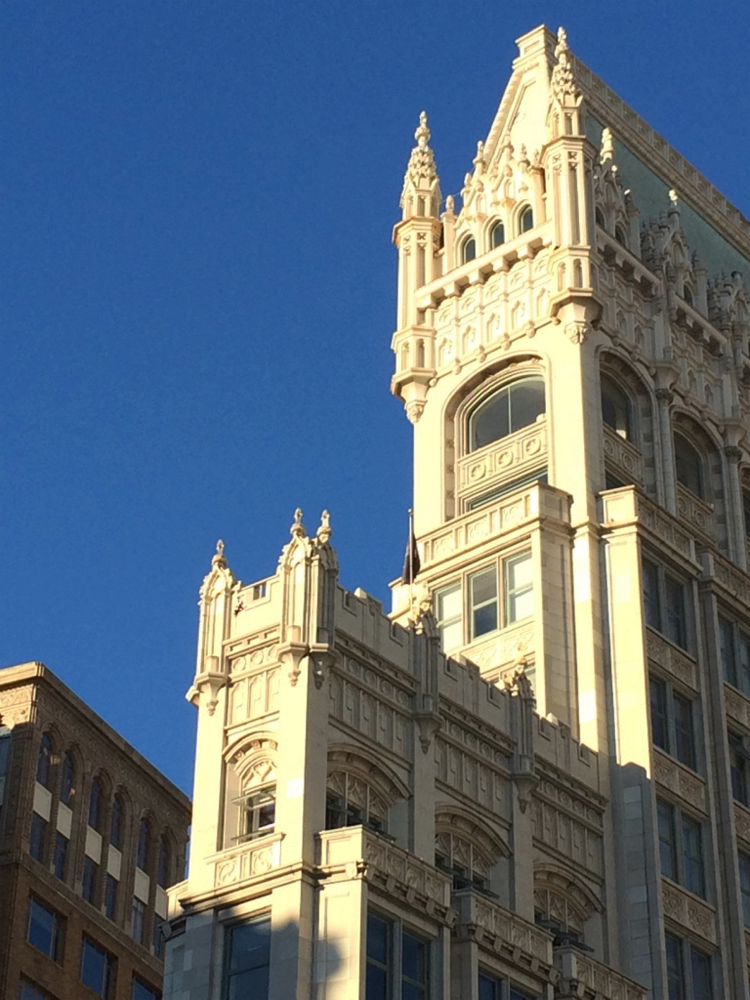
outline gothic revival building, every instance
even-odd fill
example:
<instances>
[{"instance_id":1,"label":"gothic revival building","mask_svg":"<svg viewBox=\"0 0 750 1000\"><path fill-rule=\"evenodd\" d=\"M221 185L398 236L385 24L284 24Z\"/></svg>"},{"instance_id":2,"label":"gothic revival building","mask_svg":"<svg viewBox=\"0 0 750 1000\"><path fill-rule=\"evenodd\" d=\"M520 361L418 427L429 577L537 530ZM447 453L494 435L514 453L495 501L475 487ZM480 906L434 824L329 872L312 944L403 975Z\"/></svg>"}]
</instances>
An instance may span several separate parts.
<instances>
[{"instance_id":1,"label":"gothic revival building","mask_svg":"<svg viewBox=\"0 0 750 1000\"><path fill-rule=\"evenodd\" d=\"M414 426L414 515L418 555L406 580L394 585L391 615L365 593L340 588L328 514L311 534L298 511L275 575L248 586L235 579L220 545L202 589L198 661L190 697L198 710L194 825L188 880L171 891L165 996L173 1000L439 1000L642 1000L736 1000L747 996L750 929L750 484L750 318L747 288L750 228L739 212L571 53L565 36L539 28L520 39L511 79L460 195L443 202L425 114L421 116L406 174L395 237L400 270L393 389Z\"/></svg>"},{"instance_id":2,"label":"gothic revival building","mask_svg":"<svg viewBox=\"0 0 750 1000\"><path fill-rule=\"evenodd\" d=\"M0 669L0 995L7 1000L160 1000L163 965L161 926L167 911L166 889L183 875L191 804L184 795L42 664L33 662Z\"/></svg>"}]
</instances>

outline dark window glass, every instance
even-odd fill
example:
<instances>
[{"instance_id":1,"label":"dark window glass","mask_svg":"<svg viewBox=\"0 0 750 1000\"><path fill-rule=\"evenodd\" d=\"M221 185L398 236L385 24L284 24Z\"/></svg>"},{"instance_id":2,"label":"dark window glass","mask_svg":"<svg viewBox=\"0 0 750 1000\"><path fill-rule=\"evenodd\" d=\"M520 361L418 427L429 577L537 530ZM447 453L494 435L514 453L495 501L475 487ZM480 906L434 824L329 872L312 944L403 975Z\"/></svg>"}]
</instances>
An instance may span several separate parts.
<instances>
[{"instance_id":1,"label":"dark window glass","mask_svg":"<svg viewBox=\"0 0 750 1000\"><path fill-rule=\"evenodd\" d=\"M644 612L647 625L661 631L661 614L658 567L644 558L642 565Z\"/></svg>"},{"instance_id":2,"label":"dark window glass","mask_svg":"<svg viewBox=\"0 0 750 1000\"><path fill-rule=\"evenodd\" d=\"M523 211L520 217L519 227L520 233L524 233L532 229L534 225L534 220L532 208L528 207L523 210Z\"/></svg>"},{"instance_id":3,"label":"dark window glass","mask_svg":"<svg viewBox=\"0 0 750 1000\"><path fill-rule=\"evenodd\" d=\"M250 996L255 1000L265 1000L268 995L270 952L270 919L239 925L229 928L228 958L226 972L226 992L227 1000L244 1000Z\"/></svg>"},{"instance_id":4,"label":"dark window glass","mask_svg":"<svg viewBox=\"0 0 750 1000\"><path fill-rule=\"evenodd\" d=\"M104 895L105 909L105 914L109 919L114 920L116 912L118 888L118 881L112 875L108 873L105 878L105 891Z\"/></svg>"},{"instance_id":5,"label":"dark window glass","mask_svg":"<svg viewBox=\"0 0 750 1000\"><path fill-rule=\"evenodd\" d=\"M748 774L748 752L744 738L734 733L728 733L729 744L730 772L733 795L734 799L746 807L750 805L750 800Z\"/></svg>"},{"instance_id":6,"label":"dark window glass","mask_svg":"<svg viewBox=\"0 0 750 1000\"><path fill-rule=\"evenodd\" d=\"M685 650L688 646L686 612L685 586L669 576L665 576L666 616L666 635L673 642Z\"/></svg>"},{"instance_id":7,"label":"dark window glass","mask_svg":"<svg viewBox=\"0 0 750 1000\"><path fill-rule=\"evenodd\" d=\"M479 405L470 415L469 424L470 451L474 451L536 422L545 412L545 398L544 383L541 378L531 377L514 382L500 389Z\"/></svg>"},{"instance_id":8,"label":"dark window glass","mask_svg":"<svg viewBox=\"0 0 750 1000\"><path fill-rule=\"evenodd\" d=\"M497 980L484 975L480 973L478 982L479 990L478 989L479 1000L502 1000L501 993L501 982Z\"/></svg>"},{"instance_id":9,"label":"dark window glass","mask_svg":"<svg viewBox=\"0 0 750 1000\"><path fill-rule=\"evenodd\" d=\"M652 735L653 744L668 753L670 749L667 704L667 685L664 681L651 677L649 682L650 694L650 708Z\"/></svg>"},{"instance_id":10,"label":"dark window glass","mask_svg":"<svg viewBox=\"0 0 750 1000\"><path fill-rule=\"evenodd\" d=\"M161 994L155 989L145 983L137 977L134 977L132 983L131 1000L160 1000Z\"/></svg>"},{"instance_id":11,"label":"dark window glass","mask_svg":"<svg viewBox=\"0 0 750 1000\"><path fill-rule=\"evenodd\" d=\"M679 434L674 434L676 477L678 482L700 498L705 499L704 490L704 475L703 460L699 453L690 442Z\"/></svg>"},{"instance_id":12,"label":"dark window glass","mask_svg":"<svg viewBox=\"0 0 750 1000\"><path fill-rule=\"evenodd\" d=\"M719 629L720 656L724 681L738 688L738 678L737 665L734 644L734 628L730 622L720 617L718 621Z\"/></svg>"},{"instance_id":13,"label":"dark window glass","mask_svg":"<svg viewBox=\"0 0 750 1000\"><path fill-rule=\"evenodd\" d=\"M102 789L101 784L98 778L94 778L91 786L89 802L88 825L96 831L100 830L102 807Z\"/></svg>"},{"instance_id":14,"label":"dark window glass","mask_svg":"<svg viewBox=\"0 0 750 1000\"><path fill-rule=\"evenodd\" d=\"M497 222L493 228L491 234L491 244L492 248L497 248L505 243L505 235L504 224L501 222Z\"/></svg>"},{"instance_id":15,"label":"dark window glass","mask_svg":"<svg viewBox=\"0 0 750 1000\"><path fill-rule=\"evenodd\" d=\"M739 871L743 913L743 920L745 927L750 928L750 856L740 852L738 860L739 862Z\"/></svg>"},{"instance_id":16,"label":"dark window glass","mask_svg":"<svg viewBox=\"0 0 750 1000\"><path fill-rule=\"evenodd\" d=\"M674 722L674 754L680 762L693 769L696 765L694 728L693 723L693 706L691 701L674 693L672 699Z\"/></svg>"},{"instance_id":17,"label":"dark window glass","mask_svg":"<svg viewBox=\"0 0 750 1000\"><path fill-rule=\"evenodd\" d=\"M750 540L750 490L743 490L742 496L743 502L743 508L745 532L747 540Z\"/></svg>"},{"instance_id":18,"label":"dark window glass","mask_svg":"<svg viewBox=\"0 0 750 1000\"><path fill-rule=\"evenodd\" d=\"M166 838L161 836L159 846L159 853L157 877L157 882L160 887L165 888L169 887L169 850Z\"/></svg>"},{"instance_id":19,"label":"dark window glass","mask_svg":"<svg viewBox=\"0 0 750 1000\"><path fill-rule=\"evenodd\" d=\"M630 400L626 393L614 382L605 375L601 375L601 400L602 416L604 423L614 430L618 435L627 440L631 438Z\"/></svg>"},{"instance_id":20,"label":"dark window glass","mask_svg":"<svg viewBox=\"0 0 750 1000\"><path fill-rule=\"evenodd\" d=\"M94 902L98 869L98 865L90 857L86 856L84 862L82 880L82 895L83 899L90 903Z\"/></svg>"},{"instance_id":21,"label":"dark window glass","mask_svg":"<svg viewBox=\"0 0 750 1000\"><path fill-rule=\"evenodd\" d=\"M683 298L686 303L692 306L694 303L694 296L691 287L686 283L683 288Z\"/></svg>"},{"instance_id":22,"label":"dark window glass","mask_svg":"<svg viewBox=\"0 0 750 1000\"><path fill-rule=\"evenodd\" d=\"M426 1000L428 993L428 942L410 933L404 932L402 938L402 1000Z\"/></svg>"},{"instance_id":23,"label":"dark window glass","mask_svg":"<svg viewBox=\"0 0 750 1000\"><path fill-rule=\"evenodd\" d=\"M150 844L150 828L147 820L143 819L140 824L137 851L137 866L142 870L146 869L148 861Z\"/></svg>"},{"instance_id":24,"label":"dark window glass","mask_svg":"<svg viewBox=\"0 0 750 1000\"><path fill-rule=\"evenodd\" d=\"M42 862L44 858L44 851L47 827L47 823L45 819L37 813L33 813L32 816L29 847L29 852L32 857L38 861Z\"/></svg>"},{"instance_id":25,"label":"dark window glass","mask_svg":"<svg viewBox=\"0 0 750 1000\"><path fill-rule=\"evenodd\" d=\"M65 880L67 864L68 840L62 833L56 831L55 836L54 853L53 860L54 874L61 880Z\"/></svg>"},{"instance_id":26,"label":"dark window glass","mask_svg":"<svg viewBox=\"0 0 750 1000\"><path fill-rule=\"evenodd\" d=\"M17 1000L50 1000L49 994L46 993L26 980L21 980L18 991Z\"/></svg>"},{"instance_id":27,"label":"dark window glass","mask_svg":"<svg viewBox=\"0 0 750 1000\"><path fill-rule=\"evenodd\" d=\"M392 923L374 914L369 914L367 925L367 959L365 1000L389 1000L389 984L391 976L391 951Z\"/></svg>"},{"instance_id":28,"label":"dark window glass","mask_svg":"<svg viewBox=\"0 0 750 1000\"><path fill-rule=\"evenodd\" d=\"M682 821L683 882L686 888L700 896L705 897L705 878L702 849L702 831L700 823L689 817L683 816Z\"/></svg>"},{"instance_id":29,"label":"dark window glass","mask_svg":"<svg viewBox=\"0 0 750 1000\"><path fill-rule=\"evenodd\" d=\"M674 808L669 804L662 802L657 802L657 812L661 871L663 875L675 881L679 881L677 870L677 859L674 814Z\"/></svg>"},{"instance_id":30,"label":"dark window glass","mask_svg":"<svg viewBox=\"0 0 750 1000\"><path fill-rule=\"evenodd\" d=\"M110 828L110 844L117 849L121 848L122 827L123 813L122 801L119 795L115 795L112 804Z\"/></svg>"},{"instance_id":31,"label":"dark window glass","mask_svg":"<svg viewBox=\"0 0 750 1000\"><path fill-rule=\"evenodd\" d=\"M52 748L50 739L48 735L44 734L41 741L37 764L36 780L47 789L50 785L51 760Z\"/></svg>"},{"instance_id":32,"label":"dark window glass","mask_svg":"<svg viewBox=\"0 0 750 1000\"><path fill-rule=\"evenodd\" d=\"M693 1000L714 1000L714 994L712 989L711 960L710 956L691 946L690 957Z\"/></svg>"},{"instance_id":33,"label":"dark window glass","mask_svg":"<svg viewBox=\"0 0 750 1000\"><path fill-rule=\"evenodd\" d=\"M242 800L244 809L243 830L240 840L250 840L273 833L275 826L275 786L245 795Z\"/></svg>"},{"instance_id":34,"label":"dark window glass","mask_svg":"<svg viewBox=\"0 0 750 1000\"><path fill-rule=\"evenodd\" d=\"M60 919L55 913L34 897L30 895L27 911L26 940L32 945L50 958L56 961L58 957L60 938Z\"/></svg>"},{"instance_id":35,"label":"dark window glass","mask_svg":"<svg viewBox=\"0 0 750 1000\"><path fill-rule=\"evenodd\" d=\"M476 242L473 238L469 238L464 243L462 247L462 262L465 263L469 262L475 259L477 254L476 249Z\"/></svg>"},{"instance_id":36,"label":"dark window glass","mask_svg":"<svg viewBox=\"0 0 750 1000\"><path fill-rule=\"evenodd\" d=\"M66 753L63 758L61 772L60 801L66 805L70 805L71 798L73 792L75 769L73 760L70 754Z\"/></svg>"},{"instance_id":37,"label":"dark window glass","mask_svg":"<svg viewBox=\"0 0 750 1000\"><path fill-rule=\"evenodd\" d=\"M685 981L683 970L681 952L681 943L679 939L667 933L665 940L667 967L668 1000L686 1000Z\"/></svg>"},{"instance_id":38,"label":"dark window glass","mask_svg":"<svg viewBox=\"0 0 750 1000\"><path fill-rule=\"evenodd\" d=\"M494 563L491 567L469 576L469 584L471 608L471 639L476 638L498 628L497 570Z\"/></svg>"},{"instance_id":39,"label":"dark window glass","mask_svg":"<svg viewBox=\"0 0 750 1000\"><path fill-rule=\"evenodd\" d=\"M80 981L102 997L108 998L113 987L115 958L84 935L82 942L80 969Z\"/></svg>"},{"instance_id":40,"label":"dark window glass","mask_svg":"<svg viewBox=\"0 0 750 1000\"><path fill-rule=\"evenodd\" d=\"M134 940L142 944L144 939L145 911L145 905L138 897L133 897L131 913L131 934Z\"/></svg>"},{"instance_id":41,"label":"dark window glass","mask_svg":"<svg viewBox=\"0 0 750 1000\"><path fill-rule=\"evenodd\" d=\"M154 955L158 958L162 956L164 940L163 927L163 922L157 915L154 920L153 947Z\"/></svg>"}]
</instances>

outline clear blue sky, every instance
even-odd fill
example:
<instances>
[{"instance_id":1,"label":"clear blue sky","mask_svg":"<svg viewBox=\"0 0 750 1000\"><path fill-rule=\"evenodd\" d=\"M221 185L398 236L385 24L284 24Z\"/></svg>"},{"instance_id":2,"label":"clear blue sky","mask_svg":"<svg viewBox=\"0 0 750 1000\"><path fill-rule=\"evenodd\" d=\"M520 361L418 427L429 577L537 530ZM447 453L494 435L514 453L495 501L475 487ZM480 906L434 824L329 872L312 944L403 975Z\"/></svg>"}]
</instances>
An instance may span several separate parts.
<instances>
[{"instance_id":1,"label":"clear blue sky","mask_svg":"<svg viewBox=\"0 0 750 1000\"><path fill-rule=\"evenodd\" d=\"M195 712L183 699L194 672L198 588L220 536L236 575L247 582L272 574L297 504L313 528L323 507L329 507L345 587L361 586L387 603L387 582L401 571L411 479L410 425L388 391L395 306L395 253L390 237L418 113L427 108L444 194L459 191L479 138L484 138L509 76L515 38L541 23L566 25L572 49L748 215L750 3L732 0L717 7L695 2L446 3L231 0L4 0L0 6L0 425L2 460L0 664L39 658L183 788L191 790Z\"/></svg>"}]
</instances>

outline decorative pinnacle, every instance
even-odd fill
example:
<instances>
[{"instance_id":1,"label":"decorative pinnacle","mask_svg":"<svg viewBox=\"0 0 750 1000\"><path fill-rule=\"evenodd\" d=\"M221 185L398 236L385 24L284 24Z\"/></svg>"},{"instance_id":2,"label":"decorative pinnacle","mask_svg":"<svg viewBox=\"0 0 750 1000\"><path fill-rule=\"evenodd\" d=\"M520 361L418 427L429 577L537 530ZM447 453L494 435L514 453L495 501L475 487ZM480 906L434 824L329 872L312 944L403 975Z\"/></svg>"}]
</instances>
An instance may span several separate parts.
<instances>
[{"instance_id":1,"label":"decorative pinnacle","mask_svg":"<svg viewBox=\"0 0 750 1000\"><path fill-rule=\"evenodd\" d=\"M294 522L290 528L290 532L293 537L301 538L306 536L306 532L302 521L303 513L302 509L297 507L294 513Z\"/></svg>"},{"instance_id":2,"label":"decorative pinnacle","mask_svg":"<svg viewBox=\"0 0 750 1000\"><path fill-rule=\"evenodd\" d=\"M610 127L604 127L602 134L600 156L600 163L603 164L608 160L614 159L614 137Z\"/></svg>"},{"instance_id":3,"label":"decorative pinnacle","mask_svg":"<svg viewBox=\"0 0 750 1000\"><path fill-rule=\"evenodd\" d=\"M679 200L679 196L676 190L674 188L669 190L669 197L671 202L676 208Z\"/></svg>"},{"instance_id":4,"label":"decorative pinnacle","mask_svg":"<svg viewBox=\"0 0 750 1000\"><path fill-rule=\"evenodd\" d=\"M427 124L427 113L423 110L420 114L419 119L420 123L415 132L414 135L420 149L426 149L430 138L431 138L431 133Z\"/></svg>"},{"instance_id":5,"label":"decorative pinnacle","mask_svg":"<svg viewBox=\"0 0 750 1000\"><path fill-rule=\"evenodd\" d=\"M224 553L225 548L225 544L223 540L219 539L216 544L216 552L212 559L212 565L226 567L227 564Z\"/></svg>"},{"instance_id":6,"label":"decorative pinnacle","mask_svg":"<svg viewBox=\"0 0 750 1000\"><path fill-rule=\"evenodd\" d=\"M328 510L323 510L321 517L321 523L317 531L316 537L319 543L324 545L328 543L332 534L332 530L330 526L330 515Z\"/></svg>"}]
</instances>

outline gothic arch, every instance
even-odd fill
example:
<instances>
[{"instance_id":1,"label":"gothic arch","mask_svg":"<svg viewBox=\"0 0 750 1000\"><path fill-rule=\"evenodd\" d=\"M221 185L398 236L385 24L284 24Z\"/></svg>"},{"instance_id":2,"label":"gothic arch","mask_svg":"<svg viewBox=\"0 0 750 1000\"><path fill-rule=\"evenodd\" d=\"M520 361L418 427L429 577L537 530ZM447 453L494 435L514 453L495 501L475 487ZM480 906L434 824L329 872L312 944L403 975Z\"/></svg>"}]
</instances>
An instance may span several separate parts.
<instances>
[{"instance_id":1,"label":"gothic arch","mask_svg":"<svg viewBox=\"0 0 750 1000\"><path fill-rule=\"evenodd\" d=\"M580 878L575 878L565 867L549 862L545 862L535 866L534 873L534 898L535 910L565 929L581 932L585 924L594 914L603 912L603 906L600 899Z\"/></svg>"},{"instance_id":2,"label":"gothic arch","mask_svg":"<svg viewBox=\"0 0 750 1000\"><path fill-rule=\"evenodd\" d=\"M454 834L471 843L485 861L489 868L503 858L510 857L511 851L507 842L491 823L477 813L456 803L437 803L435 815L435 826L436 836L448 833Z\"/></svg>"},{"instance_id":3,"label":"gothic arch","mask_svg":"<svg viewBox=\"0 0 750 1000\"><path fill-rule=\"evenodd\" d=\"M726 550L727 543L726 504L726 494L722 442L714 436L706 422L701 422L689 411L680 408L672 411L672 427L675 452L675 475L678 485L678 516L687 520L710 535L714 535L721 549ZM680 439L688 444L701 460L703 478L700 491L691 488L686 481L682 483L688 493L681 491L679 475L679 455ZM713 515L706 515L701 508L695 509L694 496L713 509Z\"/></svg>"},{"instance_id":4,"label":"gothic arch","mask_svg":"<svg viewBox=\"0 0 750 1000\"><path fill-rule=\"evenodd\" d=\"M636 477L638 484L644 486L649 495L656 495L655 467L654 420L656 409L652 389L626 355L621 350L608 348L600 352L599 359L600 385L605 378L621 391L629 399L630 407L631 428L626 440L641 454L641 474ZM608 463L608 449L605 441L605 467ZM615 477L621 469L613 469Z\"/></svg>"},{"instance_id":5,"label":"gothic arch","mask_svg":"<svg viewBox=\"0 0 750 1000\"><path fill-rule=\"evenodd\" d=\"M363 747L347 743L331 743L328 749L328 774L335 772L346 772L357 776L373 787L390 806L400 799L411 798L410 788L382 759Z\"/></svg>"}]
</instances>

